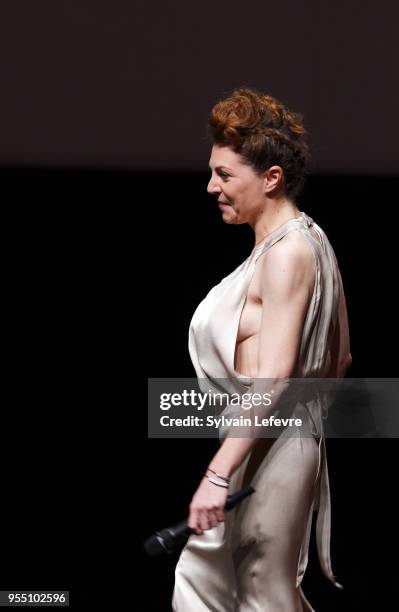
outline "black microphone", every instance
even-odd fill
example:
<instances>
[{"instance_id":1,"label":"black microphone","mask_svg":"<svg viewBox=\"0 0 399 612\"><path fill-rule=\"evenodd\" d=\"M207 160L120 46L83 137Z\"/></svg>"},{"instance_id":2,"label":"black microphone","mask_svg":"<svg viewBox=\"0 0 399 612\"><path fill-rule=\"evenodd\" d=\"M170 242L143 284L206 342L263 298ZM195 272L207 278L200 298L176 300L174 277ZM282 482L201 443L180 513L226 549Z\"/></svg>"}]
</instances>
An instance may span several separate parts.
<instances>
[{"instance_id":1,"label":"black microphone","mask_svg":"<svg viewBox=\"0 0 399 612\"><path fill-rule=\"evenodd\" d=\"M185 519L174 526L165 528L149 537L143 544L145 550L150 557L157 557L167 554L171 554L184 545L187 541L190 534L194 533L194 530L188 526L188 519ZM236 493L228 496L224 510L228 511L232 509L246 497L255 492L255 489L251 486L247 486Z\"/></svg>"}]
</instances>

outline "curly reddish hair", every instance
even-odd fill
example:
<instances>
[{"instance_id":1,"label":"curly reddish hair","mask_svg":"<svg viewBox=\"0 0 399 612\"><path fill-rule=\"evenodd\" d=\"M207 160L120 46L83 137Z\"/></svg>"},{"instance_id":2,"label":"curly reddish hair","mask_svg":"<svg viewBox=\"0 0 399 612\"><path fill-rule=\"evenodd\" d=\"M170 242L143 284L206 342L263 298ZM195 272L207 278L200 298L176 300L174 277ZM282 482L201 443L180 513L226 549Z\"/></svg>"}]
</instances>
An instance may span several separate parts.
<instances>
[{"instance_id":1,"label":"curly reddish hair","mask_svg":"<svg viewBox=\"0 0 399 612\"><path fill-rule=\"evenodd\" d=\"M284 192L289 197L296 197L304 187L307 165L310 160L310 152L305 137L306 131L302 122L302 116L287 109L280 101L253 88L241 87L232 92L228 97L217 102L212 109L209 117L208 132L215 145L227 146L240 155L244 163L250 165L259 176L272 165L277 165L282 168L284 176Z\"/></svg>"}]
</instances>

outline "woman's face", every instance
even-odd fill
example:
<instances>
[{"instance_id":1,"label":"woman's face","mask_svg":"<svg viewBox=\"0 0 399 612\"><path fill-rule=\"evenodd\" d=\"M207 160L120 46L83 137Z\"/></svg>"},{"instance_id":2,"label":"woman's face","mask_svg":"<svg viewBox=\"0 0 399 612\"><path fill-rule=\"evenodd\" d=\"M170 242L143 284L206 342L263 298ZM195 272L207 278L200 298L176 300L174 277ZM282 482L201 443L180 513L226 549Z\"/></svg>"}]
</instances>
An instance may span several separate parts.
<instances>
[{"instance_id":1,"label":"woman's face","mask_svg":"<svg viewBox=\"0 0 399 612\"><path fill-rule=\"evenodd\" d=\"M213 145L209 165L212 175L207 188L208 193L215 195L218 200L223 219L227 223L235 224L250 223L263 210L267 192L275 188L283 171L277 166L270 167L262 177L258 176L250 166L242 162L242 158L229 147Z\"/></svg>"}]
</instances>

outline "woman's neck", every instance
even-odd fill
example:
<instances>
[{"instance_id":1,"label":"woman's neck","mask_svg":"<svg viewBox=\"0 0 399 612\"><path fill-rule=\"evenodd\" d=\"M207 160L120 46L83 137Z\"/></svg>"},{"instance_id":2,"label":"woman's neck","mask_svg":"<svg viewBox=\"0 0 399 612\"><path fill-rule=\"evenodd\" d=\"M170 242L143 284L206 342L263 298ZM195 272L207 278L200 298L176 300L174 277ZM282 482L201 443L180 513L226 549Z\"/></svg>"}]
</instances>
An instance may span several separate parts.
<instances>
[{"instance_id":1,"label":"woman's neck","mask_svg":"<svg viewBox=\"0 0 399 612\"><path fill-rule=\"evenodd\" d=\"M252 228L255 234L255 247L282 225L291 219L298 218L301 216L301 212L296 205L291 202L289 202L276 205L272 208L264 209L263 211L256 220Z\"/></svg>"}]
</instances>

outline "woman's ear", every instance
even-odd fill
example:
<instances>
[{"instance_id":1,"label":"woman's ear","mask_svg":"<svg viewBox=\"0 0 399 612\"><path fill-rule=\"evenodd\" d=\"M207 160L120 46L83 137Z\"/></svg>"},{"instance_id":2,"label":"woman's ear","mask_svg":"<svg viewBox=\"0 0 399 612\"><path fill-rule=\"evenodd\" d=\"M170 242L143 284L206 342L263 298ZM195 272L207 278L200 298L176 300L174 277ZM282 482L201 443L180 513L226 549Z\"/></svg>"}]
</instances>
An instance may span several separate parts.
<instances>
[{"instance_id":1,"label":"woman's ear","mask_svg":"<svg viewBox=\"0 0 399 612\"><path fill-rule=\"evenodd\" d=\"M280 166L274 165L269 168L265 171L264 176L264 188L266 194L282 186L284 182L284 174L282 169Z\"/></svg>"}]
</instances>

